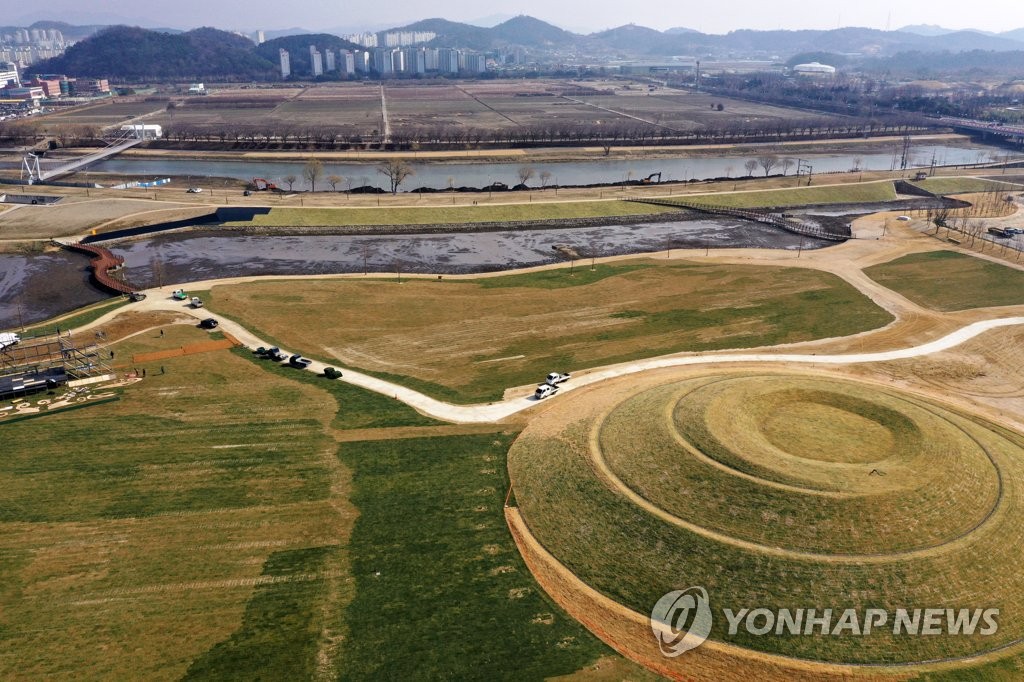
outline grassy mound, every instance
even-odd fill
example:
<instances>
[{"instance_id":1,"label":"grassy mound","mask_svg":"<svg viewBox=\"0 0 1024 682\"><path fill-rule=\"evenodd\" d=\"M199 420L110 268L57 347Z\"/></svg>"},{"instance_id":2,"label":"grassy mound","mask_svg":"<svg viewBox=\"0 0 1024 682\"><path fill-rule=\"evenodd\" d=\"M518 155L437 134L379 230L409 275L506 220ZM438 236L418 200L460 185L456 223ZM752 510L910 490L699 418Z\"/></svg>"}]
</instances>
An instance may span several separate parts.
<instances>
[{"instance_id":1,"label":"grassy mound","mask_svg":"<svg viewBox=\"0 0 1024 682\"><path fill-rule=\"evenodd\" d=\"M707 587L714 609L781 608L853 609L1000 608L999 629L995 635L909 637L878 628L866 636L754 636L742 629L730 636L725 618L716 618L711 638L752 649L804 659L844 663L899 663L965 657L1015 641L1024 635L1024 578L1017 569L1024 557L1020 543L1024 513L1024 437L918 397L856 383L786 375L727 374L637 388L624 397L621 386L602 389L549 410L525 430L509 453L510 472L521 513L538 540L584 582L640 613L647 613L663 593L696 585Z\"/></svg>"}]
</instances>

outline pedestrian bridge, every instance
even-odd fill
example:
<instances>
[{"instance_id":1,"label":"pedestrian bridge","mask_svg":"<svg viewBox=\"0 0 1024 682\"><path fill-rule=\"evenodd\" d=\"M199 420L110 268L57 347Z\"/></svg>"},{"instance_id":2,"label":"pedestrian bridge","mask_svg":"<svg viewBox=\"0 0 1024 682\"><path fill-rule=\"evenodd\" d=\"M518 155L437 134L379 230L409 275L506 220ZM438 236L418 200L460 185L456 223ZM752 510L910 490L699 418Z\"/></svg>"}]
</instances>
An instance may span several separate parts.
<instances>
[{"instance_id":1,"label":"pedestrian bridge","mask_svg":"<svg viewBox=\"0 0 1024 682\"><path fill-rule=\"evenodd\" d=\"M44 159L34 154L24 156L21 175L22 179L26 179L30 185L47 181L65 175L73 173L92 164L109 158L127 149L137 145L144 140L143 136L133 131L128 131L110 141L106 147L85 156L73 159L63 159L52 162Z\"/></svg>"}]
</instances>

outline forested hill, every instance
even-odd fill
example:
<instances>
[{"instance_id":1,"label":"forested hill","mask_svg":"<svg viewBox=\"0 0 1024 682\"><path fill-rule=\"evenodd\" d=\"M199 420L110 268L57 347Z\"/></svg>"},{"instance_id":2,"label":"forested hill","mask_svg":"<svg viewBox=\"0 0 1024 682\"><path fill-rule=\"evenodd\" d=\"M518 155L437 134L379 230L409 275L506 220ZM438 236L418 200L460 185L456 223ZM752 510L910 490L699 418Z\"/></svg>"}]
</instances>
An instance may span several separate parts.
<instances>
[{"instance_id":1,"label":"forested hill","mask_svg":"<svg viewBox=\"0 0 1024 682\"><path fill-rule=\"evenodd\" d=\"M29 71L33 73L62 73L75 76L105 78L121 81L131 81L151 79L198 80L209 78L249 80L273 78L278 66L256 52L255 45L245 37L211 28L198 28L178 35L132 27L116 26L102 31L72 46L62 56L36 63Z\"/></svg>"}]
</instances>

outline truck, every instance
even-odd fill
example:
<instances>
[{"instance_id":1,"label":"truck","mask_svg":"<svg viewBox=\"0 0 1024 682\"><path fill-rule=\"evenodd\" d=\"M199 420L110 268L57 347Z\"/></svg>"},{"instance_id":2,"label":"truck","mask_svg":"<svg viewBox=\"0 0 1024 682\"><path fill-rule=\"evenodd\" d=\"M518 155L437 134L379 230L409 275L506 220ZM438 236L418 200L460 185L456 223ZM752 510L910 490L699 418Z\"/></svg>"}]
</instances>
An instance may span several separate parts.
<instances>
[{"instance_id":1,"label":"truck","mask_svg":"<svg viewBox=\"0 0 1024 682\"><path fill-rule=\"evenodd\" d=\"M570 374L568 373L550 372L546 378L546 383L551 386L556 386L570 379Z\"/></svg>"},{"instance_id":2,"label":"truck","mask_svg":"<svg viewBox=\"0 0 1024 682\"><path fill-rule=\"evenodd\" d=\"M182 289L177 289L172 293L172 297L174 300L183 301L188 299L187 293Z\"/></svg>"},{"instance_id":3,"label":"truck","mask_svg":"<svg viewBox=\"0 0 1024 682\"><path fill-rule=\"evenodd\" d=\"M308 367L313 362L309 359L305 358L298 354L290 356L289 363L292 367L300 369L304 369Z\"/></svg>"},{"instance_id":4,"label":"truck","mask_svg":"<svg viewBox=\"0 0 1024 682\"><path fill-rule=\"evenodd\" d=\"M557 386L545 383L539 385L536 389L534 395L535 400L541 400L547 397L554 395L558 390Z\"/></svg>"},{"instance_id":5,"label":"truck","mask_svg":"<svg viewBox=\"0 0 1024 682\"><path fill-rule=\"evenodd\" d=\"M191 297L190 306L193 308L197 309L203 307L203 301L198 297Z\"/></svg>"},{"instance_id":6,"label":"truck","mask_svg":"<svg viewBox=\"0 0 1024 682\"><path fill-rule=\"evenodd\" d=\"M995 227L991 227L987 229L988 233L998 237L1005 238L1013 237L1013 233L1009 232L1004 229Z\"/></svg>"}]
</instances>

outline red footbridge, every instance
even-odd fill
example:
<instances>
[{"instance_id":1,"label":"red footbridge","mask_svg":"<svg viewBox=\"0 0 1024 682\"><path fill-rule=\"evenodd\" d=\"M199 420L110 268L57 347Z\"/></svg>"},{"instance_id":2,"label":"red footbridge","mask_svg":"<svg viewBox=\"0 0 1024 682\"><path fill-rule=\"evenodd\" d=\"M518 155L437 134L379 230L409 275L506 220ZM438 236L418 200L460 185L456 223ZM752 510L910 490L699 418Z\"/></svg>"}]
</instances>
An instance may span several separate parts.
<instances>
[{"instance_id":1,"label":"red footbridge","mask_svg":"<svg viewBox=\"0 0 1024 682\"><path fill-rule=\"evenodd\" d=\"M130 294L137 290L121 278L113 277L111 273L123 268L124 257L116 256L104 247L77 242L71 243L53 242L63 248L87 254L91 257L90 264L92 271L92 276L97 285L115 294Z\"/></svg>"}]
</instances>

